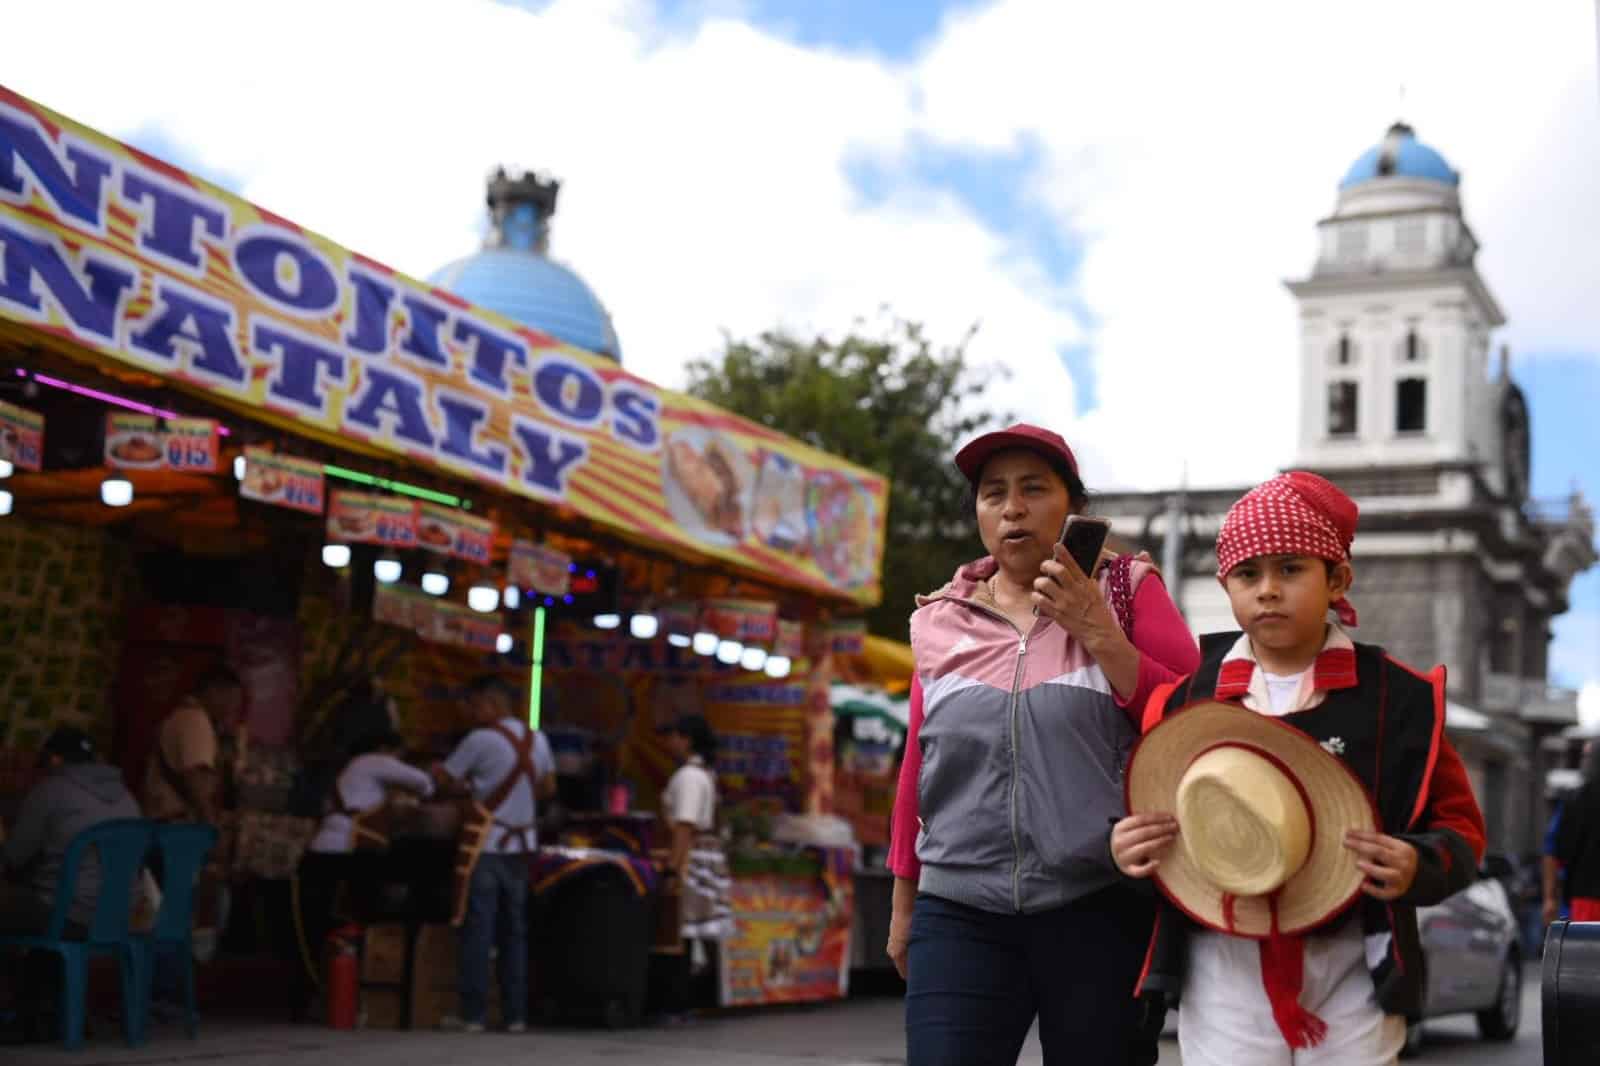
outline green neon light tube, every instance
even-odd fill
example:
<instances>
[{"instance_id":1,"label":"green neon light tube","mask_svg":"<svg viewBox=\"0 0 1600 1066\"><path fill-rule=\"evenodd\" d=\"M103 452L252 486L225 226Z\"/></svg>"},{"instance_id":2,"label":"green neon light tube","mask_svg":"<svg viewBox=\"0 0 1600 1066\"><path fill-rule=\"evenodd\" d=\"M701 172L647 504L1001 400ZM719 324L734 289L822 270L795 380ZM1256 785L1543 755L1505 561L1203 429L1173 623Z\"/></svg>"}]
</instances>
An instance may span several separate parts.
<instances>
[{"instance_id":1,"label":"green neon light tube","mask_svg":"<svg viewBox=\"0 0 1600 1066\"><path fill-rule=\"evenodd\" d=\"M414 497L447 506L470 509L470 503L456 496L372 475L359 471L326 463L323 468L325 475Z\"/></svg>"},{"instance_id":2,"label":"green neon light tube","mask_svg":"<svg viewBox=\"0 0 1600 1066\"><path fill-rule=\"evenodd\" d=\"M531 730L538 730L541 716L542 674L545 628L545 608L541 606L533 610L533 634L530 652L531 664L529 716L529 726Z\"/></svg>"}]
</instances>

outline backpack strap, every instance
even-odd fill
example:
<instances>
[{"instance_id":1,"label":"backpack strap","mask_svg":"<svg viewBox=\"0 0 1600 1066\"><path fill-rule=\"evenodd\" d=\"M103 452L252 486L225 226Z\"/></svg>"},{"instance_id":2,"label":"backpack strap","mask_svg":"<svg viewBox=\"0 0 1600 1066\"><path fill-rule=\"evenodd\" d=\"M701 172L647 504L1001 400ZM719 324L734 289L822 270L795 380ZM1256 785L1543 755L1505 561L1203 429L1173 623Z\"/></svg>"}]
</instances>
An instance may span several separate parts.
<instances>
[{"instance_id":1,"label":"backpack strap","mask_svg":"<svg viewBox=\"0 0 1600 1066\"><path fill-rule=\"evenodd\" d=\"M1120 554L1106 564L1108 599L1125 635L1131 640L1134 626L1134 592L1131 579L1134 557L1128 554Z\"/></svg>"}]
</instances>

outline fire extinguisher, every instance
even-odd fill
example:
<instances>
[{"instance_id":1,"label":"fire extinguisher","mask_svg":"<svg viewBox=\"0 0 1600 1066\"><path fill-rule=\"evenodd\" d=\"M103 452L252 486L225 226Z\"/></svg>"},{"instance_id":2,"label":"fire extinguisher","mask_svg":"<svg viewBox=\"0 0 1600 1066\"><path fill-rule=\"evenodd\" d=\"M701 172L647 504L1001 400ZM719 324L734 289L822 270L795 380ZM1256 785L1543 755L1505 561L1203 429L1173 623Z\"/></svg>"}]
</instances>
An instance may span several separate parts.
<instances>
[{"instance_id":1,"label":"fire extinguisher","mask_svg":"<svg viewBox=\"0 0 1600 1066\"><path fill-rule=\"evenodd\" d=\"M327 946L324 987L326 996L325 1015L329 1027L336 1029L352 1029L356 1028L359 987L359 963L357 946L361 931L358 927L344 926L329 933Z\"/></svg>"}]
</instances>

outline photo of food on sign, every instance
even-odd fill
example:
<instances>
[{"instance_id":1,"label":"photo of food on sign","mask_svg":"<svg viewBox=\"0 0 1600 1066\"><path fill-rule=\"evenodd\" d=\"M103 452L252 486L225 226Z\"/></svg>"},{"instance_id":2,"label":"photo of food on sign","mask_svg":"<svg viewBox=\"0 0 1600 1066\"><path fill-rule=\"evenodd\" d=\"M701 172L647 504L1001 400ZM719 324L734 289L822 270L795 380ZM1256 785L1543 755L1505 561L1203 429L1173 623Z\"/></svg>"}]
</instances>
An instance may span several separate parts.
<instances>
[{"instance_id":1,"label":"photo of food on sign","mask_svg":"<svg viewBox=\"0 0 1600 1066\"><path fill-rule=\"evenodd\" d=\"M422 546L444 550L449 549L453 543L453 531L443 523L433 519L425 519L420 521L418 528L418 539Z\"/></svg>"},{"instance_id":2,"label":"photo of food on sign","mask_svg":"<svg viewBox=\"0 0 1600 1066\"><path fill-rule=\"evenodd\" d=\"M853 587L864 583L872 578L877 504L867 487L853 478L835 471L813 471L809 478L806 495L806 514L811 536L811 552L818 565L831 580L846 587Z\"/></svg>"},{"instance_id":3,"label":"photo of food on sign","mask_svg":"<svg viewBox=\"0 0 1600 1066\"><path fill-rule=\"evenodd\" d=\"M807 531L804 471L796 462L775 452L766 452L763 458L754 491L752 530L756 538L766 546L782 551L799 552L804 550Z\"/></svg>"},{"instance_id":4,"label":"photo of food on sign","mask_svg":"<svg viewBox=\"0 0 1600 1066\"><path fill-rule=\"evenodd\" d=\"M373 511L353 508L342 508L334 517L333 521L336 532L353 540L370 535L376 531L377 516Z\"/></svg>"},{"instance_id":5,"label":"photo of food on sign","mask_svg":"<svg viewBox=\"0 0 1600 1066\"><path fill-rule=\"evenodd\" d=\"M692 426L679 429L670 435L663 451L663 487L670 512L677 523L697 539L733 546L743 539L754 476L753 464L743 452L714 431Z\"/></svg>"},{"instance_id":6,"label":"photo of food on sign","mask_svg":"<svg viewBox=\"0 0 1600 1066\"><path fill-rule=\"evenodd\" d=\"M119 465L132 468L160 468L164 461L164 453L159 438L153 434L142 432L125 432L117 435L107 442L106 454Z\"/></svg>"},{"instance_id":7,"label":"photo of food on sign","mask_svg":"<svg viewBox=\"0 0 1600 1066\"><path fill-rule=\"evenodd\" d=\"M282 493L286 485L286 479L283 473L278 469L259 462L247 462L245 467L244 488L245 495L258 500L269 502L277 499Z\"/></svg>"}]
</instances>

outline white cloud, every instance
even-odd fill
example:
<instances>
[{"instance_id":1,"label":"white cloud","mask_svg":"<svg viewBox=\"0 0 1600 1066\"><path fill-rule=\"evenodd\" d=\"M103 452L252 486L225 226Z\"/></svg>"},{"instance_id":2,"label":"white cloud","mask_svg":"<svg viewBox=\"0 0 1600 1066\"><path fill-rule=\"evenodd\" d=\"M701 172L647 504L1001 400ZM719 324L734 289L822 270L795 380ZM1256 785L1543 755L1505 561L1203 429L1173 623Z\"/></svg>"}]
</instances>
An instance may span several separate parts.
<instances>
[{"instance_id":1,"label":"white cloud","mask_svg":"<svg viewBox=\"0 0 1600 1066\"><path fill-rule=\"evenodd\" d=\"M1579 694L1578 701L1578 711L1580 724L1588 728L1600 727L1600 682L1591 681L1584 684Z\"/></svg>"},{"instance_id":2,"label":"white cloud","mask_svg":"<svg viewBox=\"0 0 1600 1066\"><path fill-rule=\"evenodd\" d=\"M1600 169L1591 15L1575 4L1492 8L1445 3L1159 7L1010 0L947 17L924 53L904 65L790 43L739 21L740 4L705 4L702 22L664 24L646 0L559 0L536 12L480 1L283 5L241 30L217 4L167 4L158 28L140 6L58 2L13 11L0 55L11 87L115 135L155 126L213 170L244 176L243 195L411 274L425 274L477 245L483 174L497 162L539 165L564 179L554 250L588 277L614 313L630 367L665 384L680 384L685 361L715 348L722 329L745 335L776 323L839 330L886 304L951 339L981 321L973 355L1013 368L995 402L1071 430L1100 486L1169 483L1185 464L1199 483L1247 481L1289 460L1295 424L1295 319L1281 280L1308 268L1314 221L1331 207L1337 177L1395 114L1404 83L1406 116L1465 173L1466 208L1485 245L1482 266L1510 312L1517 346L1576 349L1593 344L1588 306L1600 280L1600 243L1571 235L1600 232L1600 203L1587 185ZM1085 251L1078 277L1054 281L948 193L919 185L902 163L913 135L956 150L1001 151L1028 142L1041 159L1026 187ZM1058 351L1085 340L1093 352L1099 407L1081 420ZM865 204L846 177L846 160L883 159L894 194ZM74 39L74 63L39 41Z\"/></svg>"},{"instance_id":3,"label":"white cloud","mask_svg":"<svg viewBox=\"0 0 1600 1066\"><path fill-rule=\"evenodd\" d=\"M243 194L348 246L420 276L477 246L484 174L497 162L544 167L564 179L553 248L587 277L613 310L630 367L666 385L681 384L685 361L715 349L722 329L746 335L778 323L837 331L887 305L949 340L981 321L972 354L1014 370L995 403L1068 429L1094 486L1170 484L1185 463L1198 483L1244 482L1290 460L1296 409L1296 321L1281 280L1309 269L1315 221L1332 209L1338 178L1399 111L1462 172L1465 209L1484 246L1479 264L1508 312L1513 347L1595 353L1593 299L1600 286L1600 125L1596 125L1595 16L1589 5L1343 2L1144 5L1008 0L948 16L922 53L904 63L791 43L740 21L738 1L706 3L702 21L663 23L647 0L558 0L534 12L480 0L322 3L288 0L233 23L234 6L195 2L148 6L55 1L8 12L0 65L8 86L116 136L155 127L211 170L244 177ZM1054 280L947 191L919 184L906 160L915 140L975 153L1029 147L1038 162L1024 188L1084 253L1077 276ZM1098 408L1080 419L1059 349L1087 342L1095 362ZM868 203L848 181L847 160L882 160L891 195Z\"/></svg>"}]
</instances>

